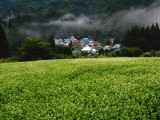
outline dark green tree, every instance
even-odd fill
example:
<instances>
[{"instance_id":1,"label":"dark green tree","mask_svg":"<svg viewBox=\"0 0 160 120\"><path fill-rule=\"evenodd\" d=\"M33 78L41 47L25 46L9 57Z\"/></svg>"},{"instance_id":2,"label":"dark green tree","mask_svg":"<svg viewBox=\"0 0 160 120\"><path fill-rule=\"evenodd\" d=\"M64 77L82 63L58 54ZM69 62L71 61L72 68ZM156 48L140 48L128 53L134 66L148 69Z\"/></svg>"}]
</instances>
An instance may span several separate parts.
<instances>
[{"instance_id":1,"label":"dark green tree","mask_svg":"<svg viewBox=\"0 0 160 120\"><path fill-rule=\"evenodd\" d=\"M72 45L72 39L69 43L68 47L69 47L72 52L73 43Z\"/></svg>"},{"instance_id":2,"label":"dark green tree","mask_svg":"<svg viewBox=\"0 0 160 120\"><path fill-rule=\"evenodd\" d=\"M1 58L5 58L9 57L9 46L5 32L2 26L0 24L0 60Z\"/></svg>"},{"instance_id":3,"label":"dark green tree","mask_svg":"<svg viewBox=\"0 0 160 120\"><path fill-rule=\"evenodd\" d=\"M62 54L67 56L72 55L72 53L71 49L67 46L62 45L58 45L57 47L56 45L56 53L58 54Z\"/></svg>"},{"instance_id":4,"label":"dark green tree","mask_svg":"<svg viewBox=\"0 0 160 120\"><path fill-rule=\"evenodd\" d=\"M53 56L53 51L51 46L50 43L45 42L37 38L27 38L27 39L22 45L20 49L20 60L24 61L28 61L37 60L44 59L42 60L51 59Z\"/></svg>"},{"instance_id":5,"label":"dark green tree","mask_svg":"<svg viewBox=\"0 0 160 120\"><path fill-rule=\"evenodd\" d=\"M133 26L131 29L127 30L127 31L123 37L122 43L124 46L131 47L139 47L139 46L141 43L140 44L141 40L140 41L141 37L141 28L138 26Z\"/></svg>"},{"instance_id":6,"label":"dark green tree","mask_svg":"<svg viewBox=\"0 0 160 120\"><path fill-rule=\"evenodd\" d=\"M11 19L9 19L8 23L8 27L10 28L14 27L13 26Z\"/></svg>"},{"instance_id":7,"label":"dark green tree","mask_svg":"<svg viewBox=\"0 0 160 120\"><path fill-rule=\"evenodd\" d=\"M135 48L130 48L124 47L119 51L121 52L121 56L126 57L138 57L142 54L142 50L138 48L134 47Z\"/></svg>"},{"instance_id":8,"label":"dark green tree","mask_svg":"<svg viewBox=\"0 0 160 120\"><path fill-rule=\"evenodd\" d=\"M112 45L112 42L108 39L106 39L101 42L103 45Z\"/></svg>"},{"instance_id":9,"label":"dark green tree","mask_svg":"<svg viewBox=\"0 0 160 120\"><path fill-rule=\"evenodd\" d=\"M48 43L50 43L53 48L55 45L54 35L50 35L48 39Z\"/></svg>"},{"instance_id":10,"label":"dark green tree","mask_svg":"<svg viewBox=\"0 0 160 120\"><path fill-rule=\"evenodd\" d=\"M156 22L155 26L154 24L151 26L146 27L146 28L138 26L133 26L131 29L127 30L123 37L121 42L123 46L130 47L136 47L142 49L144 52L154 50L160 50L160 29L158 24Z\"/></svg>"}]
</instances>

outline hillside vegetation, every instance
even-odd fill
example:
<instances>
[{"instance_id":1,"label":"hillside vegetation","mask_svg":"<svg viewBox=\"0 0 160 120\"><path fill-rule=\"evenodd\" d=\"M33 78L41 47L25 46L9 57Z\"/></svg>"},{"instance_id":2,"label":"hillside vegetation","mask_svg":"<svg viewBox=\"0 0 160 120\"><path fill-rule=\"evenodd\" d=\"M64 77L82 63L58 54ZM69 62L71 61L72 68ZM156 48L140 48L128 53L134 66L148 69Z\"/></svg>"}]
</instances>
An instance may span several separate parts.
<instances>
[{"instance_id":1,"label":"hillside vegetation","mask_svg":"<svg viewBox=\"0 0 160 120\"><path fill-rule=\"evenodd\" d=\"M26 119L70 119L160 119L160 72L160 58L110 58L106 59L87 59L65 60L41 61L35 62L0 64L0 120L4 119L8 120L15 119L15 120Z\"/></svg>"},{"instance_id":2,"label":"hillside vegetation","mask_svg":"<svg viewBox=\"0 0 160 120\"><path fill-rule=\"evenodd\" d=\"M83 13L86 14L105 13L111 13L116 12L120 10L124 10L128 9L132 7L145 7L150 5L156 0L133 0L135 1L127 0L83 0L53 0L55 1L49 0L15 0L17 1L9 0L4 0L0 1L0 11L0 17L4 17L9 15L13 13L15 15L30 15L35 18L46 18L44 19L52 18L56 18L67 13L79 14Z\"/></svg>"}]
</instances>

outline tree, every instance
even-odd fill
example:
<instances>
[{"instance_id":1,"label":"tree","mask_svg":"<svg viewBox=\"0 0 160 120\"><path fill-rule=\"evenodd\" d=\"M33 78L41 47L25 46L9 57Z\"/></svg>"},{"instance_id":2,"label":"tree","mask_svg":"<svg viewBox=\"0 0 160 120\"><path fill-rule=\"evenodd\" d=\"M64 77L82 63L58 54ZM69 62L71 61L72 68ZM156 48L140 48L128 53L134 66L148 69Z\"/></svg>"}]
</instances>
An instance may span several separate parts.
<instances>
[{"instance_id":1,"label":"tree","mask_svg":"<svg viewBox=\"0 0 160 120\"><path fill-rule=\"evenodd\" d=\"M143 27L135 26L134 25L131 29L127 30L123 37L122 41L121 42L122 45L128 47L136 47L142 49L144 52L154 50L160 50L160 31L159 26L156 22L156 25L153 24L150 28L149 26L145 28Z\"/></svg>"},{"instance_id":2,"label":"tree","mask_svg":"<svg viewBox=\"0 0 160 120\"><path fill-rule=\"evenodd\" d=\"M137 48L136 47L132 48L123 47L120 51L122 56L125 57L138 57L143 53L141 49Z\"/></svg>"},{"instance_id":3,"label":"tree","mask_svg":"<svg viewBox=\"0 0 160 120\"><path fill-rule=\"evenodd\" d=\"M141 38L141 28L138 26L133 26L131 29L127 30L127 31L123 37L122 44L127 47L140 47L138 46L142 44L141 41L142 43Z\"/></svg>"},{"instance_id":4,"label":"tree","mask_svg":"<svg viewBox=\"0 0 160 120\"><path fill-rule=\"evenodd\" d=\"M9 57L9 46L5 32L2 26L0 24L0 60L1 58L5 58Z\"/></svg>"},{"instance_id":5,"label":"tree","mask_svg":"<svg viewBox=\"0 0 160 120\"><path fill-rule=\"evenodd\" d=\"M72 52L73 43L72 45L72 39L69 43L68 47L69 47Z\"/></svg>"},{"instance_id":6,"label":"tree","mask_svg":"<svg viewBox=\"0 0 160 120\"><path fill-rule=\"evenodd\" d=\"M110 39L105 39L107 40L103 40L102 43L104 45L112 45L112 43Z\"/></svg>"},{"instance_id":7,"label":"tree","mask_svg":"<svg viewBox=\"0 0 160 120\"><path fill-rule=\"evenodd\" d=\"M50 59L53 57L53 51L50 43L45 42L37 38L27 38L25 42L22 45L20 49L20 60L25 61L29 61L43 59L43 60Z\"/></svg>"},{"instance_id":8,"label":"tree","mask_svg":"<svg viewBox=\"0 0 160 120\"><path fill-rule=\"evenodd\" d=\"M56 53L58 54L62 54L67 56L72 55L72 52L70 48L66 46L62 45L58 45L60 46L56 46Z\"/></svg>"},{"instance_id":9,"label":"tree","mask_svg":"<svg viewBox=\"0 0 160 120\"><path fill-rule=\"evenodd\" d=\"M8 27L11 28L13 27L11 19L9 19L8 23Z\"/></svg>"},{"instance_id":10,"label":"tree","mask_svg":"<svg viewBox=\"0 0 160 120\"><path fill-rule=\"evenodd\" d=\"M52 46L53 48L55 45L54 35L50 35L48 39L48 44L49 42Z\"/></svg>"}]
</instances>

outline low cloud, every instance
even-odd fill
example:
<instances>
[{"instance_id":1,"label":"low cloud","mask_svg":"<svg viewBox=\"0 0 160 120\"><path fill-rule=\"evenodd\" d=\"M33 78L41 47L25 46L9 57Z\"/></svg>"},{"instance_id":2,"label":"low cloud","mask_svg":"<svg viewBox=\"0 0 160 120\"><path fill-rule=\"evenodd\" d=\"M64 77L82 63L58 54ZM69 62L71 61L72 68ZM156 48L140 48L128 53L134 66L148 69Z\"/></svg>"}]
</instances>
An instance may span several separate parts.
<instances>
[{"instance_id":1,"label":"low cloud","mask_svg":"<svg viewBox=\"0 0 160 120\"><path fill-rule=\"evenodd\" d=\"M6 17L7 18L3 20L8 21L11 19L14 19L16 17L13 12L12 10L10 14L10 15Z\"/></svg>"},{"instance_id":2,"label":"low cloud","mask_svg":"<svg viewBox=\"0 0 160 120\"><path fill-rule=\"evenodd\" d=\"M23 28L25 32L29 35L33 36L35 34L37 36L43 34L48 35L52 33L53 33L58 36L67 36L72 35L74 34L71 34L76 32L80 34L84 31L90 31L98 29L101 23L101 20L96 17L98 16L94 15L86 16L82 14L83 15L78 16L78 17L70 13L63 16L57 20L53 21L50 21L46 23L33 23L29 25L28 25Z\"/></svg>"},{"instance_id":3,"label":"low cloud","mask_svg":"<svg viewBox=\"0 0 160 120\"><path fill-rule=\"evenodd\" d=\"M27 34L32 35L37 35L35 36L44 35L49 35L47 34L53 33L58 36L68 36L75 32L75 31L80 34L81 33L84 31L88 31L99 30L105 33L109 33L109 32L115 31L115 33L113 32L114 36L116 33L116 31L122 31L122 32L127 28L129 28L134 25L149 26L147 25L155 24L156 22L160 24L160 1L158 0L158 1L151 5L151 6L144 8L131 8L128 10L120 11L110 16L105 14L101 15L94 15L86 16L82 14L83 15L78 16L78 17L70 13L67 14L63 16L59 19L54 21L50 21L46 23L33 23L30 25L24 28Z\"/></svg>"},{"instance_id":4,"label":"low cloud","mask_svg":"<svg viewBox=\"0 0 160 120\"><path fill-rule=\"evenodd\" d=\"M104 22L104 26L102 26L110 29L114 28L115 29L128 28L134 25L148 26L149 24L149 26L156 23L156 22L160 24L160 2L158 1L156 2L150 6L146 8L131 8L128 10L123 11L119 11L119 12L112 15L113 16L106 17L106 20Z\"/></svg>"}]
</instances>

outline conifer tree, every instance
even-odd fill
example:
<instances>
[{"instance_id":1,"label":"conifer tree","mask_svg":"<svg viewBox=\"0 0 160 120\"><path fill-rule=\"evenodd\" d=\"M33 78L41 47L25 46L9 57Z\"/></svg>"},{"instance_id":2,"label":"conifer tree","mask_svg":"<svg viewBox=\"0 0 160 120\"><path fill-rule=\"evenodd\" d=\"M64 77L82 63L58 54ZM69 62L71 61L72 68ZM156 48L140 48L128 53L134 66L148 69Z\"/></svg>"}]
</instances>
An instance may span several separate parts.
<instances>
[{"instance_id":1,"label":"conifer tree","mask_svg":"<svg viewBox=\"0 0 160 120\"><path fill-rule=\"evenodd\" d=\"M48 40L48 44L49 42L52 46L53 48L55 45L54 35L50 35Z\"/></svg>"},{"instance_id":2,"label":"conifer tree","mask_svg":"<svg viewBox=\"0 0 160 120\"><path fill-rule=\"evenodd\" d=\"M5 32L2 26L0 24L0 59L3 58L7 58L9 55L9 46Z\"/></svg>"},{"instance_id":3,"label":"conifer tree","mask_svg":"<svg viewBox=\"0 0 160 120\"><path fill-rule=\"evenodd\" d=\"M151 51L153 50L155 51L160 50L160 29L158 23L154 24L156 25L152 24L152 25L145 28L143 27L134 26L130 29L127 30L123 37L122 42L121 42L123 46L130 47L137 47L141 49L145 52L147 51Z\"/></svg>"}]
</instances>

